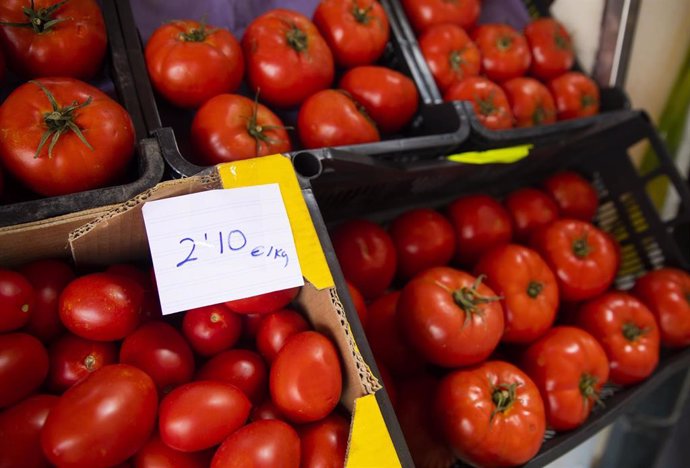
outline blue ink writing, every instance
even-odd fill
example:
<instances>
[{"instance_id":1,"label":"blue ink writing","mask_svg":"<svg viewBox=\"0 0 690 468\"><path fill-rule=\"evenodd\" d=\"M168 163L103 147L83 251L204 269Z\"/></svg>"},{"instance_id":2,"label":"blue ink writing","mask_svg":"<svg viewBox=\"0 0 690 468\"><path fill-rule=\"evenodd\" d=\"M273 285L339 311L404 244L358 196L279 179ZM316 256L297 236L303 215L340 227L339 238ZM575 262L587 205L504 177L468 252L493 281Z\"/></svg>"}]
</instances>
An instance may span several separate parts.
<instances>
[{"instance_id":1,"label":"blue ink writing","mask_svg":"<svg viewBox=\"0 0 690 468\"><path fill-rule=\"evenodd\" d=\"M225 244L231 252L240 252L247 246L248 240L245 234L241 230L235 229L230 231L226 235L221 231L218 232L218 249L217 253L221 255L225 253ZM283 260L283 268L287 267L289 263L289 255L285 250L271 245L267 246L260 245L251 249L250 253L251 257L263 257L278 261ZM191 249L188 253L185 259L176 264L177 267L181 267L187 263L198 260L198 256L193 256L196 248L196 243L194 239L189 237L185 237L179 241L180 246L184 243L191 243ZM201 244L206 247L213 247L208 242L208 233L203 234L204 242ZM209 250L202 250L202 253L209 252Z\"/></svg>"}]
</instances>

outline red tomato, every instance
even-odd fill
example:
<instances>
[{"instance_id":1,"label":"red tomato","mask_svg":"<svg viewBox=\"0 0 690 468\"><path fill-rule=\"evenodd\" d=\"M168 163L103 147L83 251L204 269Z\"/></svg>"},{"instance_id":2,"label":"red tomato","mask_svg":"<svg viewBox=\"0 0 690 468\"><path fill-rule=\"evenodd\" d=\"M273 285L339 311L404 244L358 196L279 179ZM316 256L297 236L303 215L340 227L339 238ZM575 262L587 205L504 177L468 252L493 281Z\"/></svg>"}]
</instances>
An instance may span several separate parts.
<instances>
[{"instance_id":1,"label":"red tomato","mask_svg":"<svg viewBox=\"0 0 690 468\"><path fill-rule=\"evenodd\" d=\"M144 290L144 298L140 315L142 321L158 320L162 320L162 315L154 273L151 267L148 272L143 270L139 267L132 264L123 264L111 264L105 271L109 273L128 277L138 283Z\"/></svg>"},{"instance_id":2,"label":"red tomato","mask_svg":"<svg viewBox=\"0 0 690 468\"><path fill-rule=\"evenodd\" d=\"M239 314L266 314L274 312L284 308L297 297L301 287L296 287L272 292L237 300L225 302L224 304L232 311Z\"/></svg>"},{"instance_id":3,"label":"red tomato","mask_svg":"<svg viewBox=\"0 0 690 468\"><path fill-rule=\"evenodd\" d=\"M345 458L350 428L350 420L335 412L323 419L300 427L299 432L301 445L300 458L300 466L307 468L342 468L345 464Z\"/></svg>"},{"instance_id":4,"label":"red tomato","mask_svg":"<svg viewBox=\"0 0 690 468\"><path fill-rule=\"evenodd\" d=\"M474 364L485 360L496 347L503 333L504 325L504 316L499 300L495 293L478 278L464 272L446 267L434 267L420 274L405 286L399 299L398 308L400 323L406 336L418 351L431 363L446 367L456 367Z\"/></svg>"},{"instance_id":5,"label":"red tomato","mask_svg":"<svg viewBox=\"0 0 690 468\"><path fill-rule=\"evenodd\" d=\"M562 24L554 18L537 18L525 27L524 33L530 48L532 59L531 73L540 79L547 80L554 78L563 74L571 68L574 62L574 54L572 42L569 34Z\"/></svg>"},{"instance_id":6,"label":"red tomato","mask_svg":"<svg viewBox=\"0 0 690 468\"><path fill-rule=\"evenodd\" d=\"M233 349L218 354L205 363L197 373L195 380L205 380L216 381L231 384L239 389L254 403L262 401L267 392L268 373L264 362L258 354L252 351L239 349Z\"/></svg>"},{"instance_id":7,"label":"red tomato","mask_svg":"<svg viewBox=\"0 0 690 468\"><path fill-rule=\"evenodd\" d=\"M360 66L347 71L340 80L339 87L349 93L357 103L361 104L382 133L394 133L400 131L411 121L417 110L419 97L415 84L410 78L397 71L381 66Z\"/></svg>"},{"instance_id":8,"label":"red tomato","mask_svg":"<svg viewBox=\"0 0 690 468\"><path fill-rule=\"evenodd\" d=\"M610 381L622 385L627 385L639 382L648 377L656 368L659 358L659 331L654 316L644 304L634 297L622 292L609 292L584 304L580 309L577 320L579 326L589 333L602 345L610 364Z\"/></svg>"},{"instance_id":9,"label":"red tomato","mask_svg":"<svg viewBox=\"0 0 690 468\"><path fill-rule=\"evenodd\" d=\"M290 309L286 309L264 316L259 324L256 336L256 347L259 352L268 363L272 362L289 337L300 332L309 330L310 326L302 316L302 315L295 311Z\"/></svg>"},{"instance_id":10,"label":"red tomato","mask_svg":"<svg viewBox=\"0 0 690 468\"><path fill-rule=\"evenodd\" d=\"M67 468L110 466L123 462L136 453L148 439L155 425L157 404L157 393L154 383L148 375L136 368L121 363L99 369L67 390L51 410L41 433L41 442L44 453L52 464Z\"/></svg>"},{"instance_id":11,"label":"red tomato","mask_svg":"<svg viewBox=\"0 0 690 468\"><path fill-rule=\"evenodd\" d=\"M528 127L536 125L547 124L556 122L556 108L552 97L548 89L538 81L532 78L524 77L517 77L505 82L503 86L511 106L512 113L515 119L515 123L517 127Z\"/></svg>"},{"instance_id":12,"label":"red tomato","mask_svg":"<svg viewBox=\"0 0 690 468\"><path fill-rule=\"evenodd\" d=\"M99 90L85 83L69 78L44 78L19 86L10 94L0 107L0 155L4 167L34 192L47 196L61 195L101 187L112 182L123 173L133 154L135 137L132 122L127 111L115 101ZM47 120L56 123L45 124Z\"/></svg>"},{"instance_id":13,"label":"red tomato","mask_svg":"<svg viewBox=\"0 0 690 468\"><path fill-rule=\"evenodd\" d=\"M111 341L121 339L134 331L139 323L143 297L143 289L131 279L118 275L107 273L93 273L75 279L66 286L60 297L60 318L64 325L73 333L84 338L99 341Z\"/></svg>"},{"instance_id":14,"label":"red tomato","mask_svg":"<svg viewBox=\"0 0 690 468\"><path fill-rule=\"evenodd\" d=\"M251 342L255 340L259 327L264 318L265 318L266 314L243 314L241 317L243 322L242 327L242 335L241 339Z\"/></svg>"},{"instance_id":15,"label":"red tomato","mask_svg":"<svg viewBox=\"0 0 690 468\"><path fill-rule=\"evenodd\" d=\"M211 463L211 468L300 468L300 440L296 431L286 423L276 420L264 420L251 423L238 430L228 437L216 452Z\"/></svg>"},{"instance_id":16,"label":"red tomato","mask_svg":"<svg viewBox=\"0 0 690 468\"><path fill-rule=\"evenodd\" d=\"M382 294L390 285L395 274L397 262L395 248L391 239L384 229L371 221L363 220L350 220L337 227L331 234L333 246L341 268L346 279L352 283L362 294L366 299L373 299Z\"/></svg>"},{"instance_id":17,"label":"red tomato","mask_svg":"<svg viewBox=\"0 0 690 468\"><path fill-rule=\"evenodd\" d=\"M48 354L42 343L32 336L24 333L10 333L0 335L0 409L14 404L31 394L42 384L48 373L49 363Z\"/></svg>"},{"instance_id":18,"label":"red tomato","mask_svg":"<svg viewBox=\"0 0 690 468\"><path fill-rule=\"evenodd\" d=\"M314 23L332 51L336 64L344 68L366 65L376 62L383 53L389 38L389 25L386 13L382 6L375 0L322 0L316 8L313 18Z\"/></svg>"},{"instance_id":19,"label":"red tomato","mask_svg":"<svg viewBox=\"0 0 690 468\"><path fill-rule=\"evenodd\" d=\"M106 50L107 40L105 24L98 3L94 0L74 0L63 2L52 0L36 0L29 5L25 0L5 0L0 7L0 23L20 23L22 26L4 24L0 29L0 37L3 43L3 48L11 67L24 77L57 76L90 79L100 70Z\"/></svg>"},{"instance_id":20,"label":"red tomato","mask_svg":"<svg viewBox=\"0 0 690 468\"><path fill-rule=\"evenodd\" d=\"M334 76L334 64L332 54L326 42L308 18L296 12L285 9L274 9L253 20L244 32L242 43L246 64L248 85L256 92L260 91L262 100L276 107L292 107L298 105L311 95L330 86Z\"/></svg>"},{"instance_id":21,"label":"red tomato","mask_svg":"<svg viewBox=\"0 0 690 468\"><path fill-rule=\"evenodd\" d=\"M270 369L269 386L272 400L281 413L291 421L298 423L312 422L326 417L336 406L340 397L342 388L342 374L338 352L330 340L318 332L306 331L292 336L279 352Z\"/></svg>"},{"instance_id":22,"label":"red tomato","mask_svg":"<svg viewBox=\"0 0 690 468\"><path fill-rule=\"evenodd\" d=\"M568 218L572 218L590 222L596 213L598 208L598 196L596 191L592 185L585 179L576 173L571 171L561 171L547 178L543 183L544 188L549 195L556 201L561 217Z\"/></svg>"},{"instance_id":23,"label":"red tomato","mask_svg":"<svg viewBox=\"0 0 690 468\"><path fill-rule=\"evenodd\" d=\"M133 468L208 468L212 455L212 451L192 452L182 452L168 447L161 439L159 433L155 432L146 443L137 453L133 458Z\"/></svg>"},{"instance_id":24,"label":"red tomato","mask_svg":"<svg viewBox=\"0 0 690 468\"><path fill-rule=\"evenodd\" d=\"M535 233L531 240L531 244L541 255L556 276L562 299L566 301L578 301L592 298L604 292L613 283L618 267L618 256L616 247L610 236L589 223L583 221L568 219L561 219L554 222Z\"/></svg>"},{"instance_id":25,"label":"red tomato","mask_svg":"<svg viewBox=\"0 0 690 468\"><path fill-rule=\"evenodd\" d=\"M0 414L0 468L46 468L50 466L42 451L40 441L40 433L50 410L57 403L58 397L51 395L34 395L7 409Z\"/></svg>"},{"instance_id":26,"label":"red tomato","mask_svg":"<svg viewBox=\"0 0 690 468\"><path fill-rule=\"evenodd\" d=\"M436 394L436 417L449 444L460 458L474 465L501 467L515 466L525 463L537 453L542 443L545 431L545 414L544 405L537 386L517 367L503 361L489 361L470 369L454 371L446 376L440 384Z\"/></svg>"},{"instance_id":27,"label":"red tomato","mask_svg":"<svg viewBox=\"0 0 690 468\"><path fill-rule=\"evenodd\" d=\"M290 151L292 147L286 129L278 116L265 106L241 95L229 94L220 94L206 101L197 112L192 122L191 133L191 140L200 163L207 165L213 165L225 162L240 160Z\"/></svg>"},{"instance_id":28,"label":"red tomato","mask_svg":"<svg viewBox=\"0 0 690 468\"><path fill-rule=\"evenodd\" d=\"M491 81L502 82L524 75L531 63L531 57L528 43L523 35L507 24L483 24L474 31L472 36L481 53L482 70Z\"/></svg>"},{"instance_id":29,"label":"red tomato","mask_svg":"<svg viewBox=\"0 0 690 468\"><path fill-rule=\"evenodd\" d=\"M374 122L369 116L361 105L345 92L331 89L317 92L306 99L299 110L297 128L302 145L306 148L332 147L359 144L380 141L380 135Z\"/></svg>"},{"instance_id":30,"label":"red tomato","mask_svg":"<svg viewBox=\"0 0 690 468\"><path fill-rule=\"evenodd\" d=\"M368 316L368 312L367 308L366 303L362 295L357 288L348 281L346 281L349 293L356 311L357 315L362 327L366 327Z\"/></svg>"},{"instance_id":31,"label":"red tomato","mask_svg":"<svg viewBox=\"0 0 690 468\"><path fill-rule=\"evenodd\" d=\"M486 284L502 297L501 303L503 307L505 327L503 334L502 341L510 343L530 343L545 333L554 322L559 304L558 287L555 276L538 253L525 247L514 244L508 244L491 250L481 258L475 269L475 273L486 275Z\"/></svg>"},{"instance_id":32,"label":"red tomato","mask_svg":"<svg viewBox=\"0 0 690 468\"><path fill-rule=\"evenodd\" d=\"M275 406L270 398L265 400L261 403L253 407L252 412L250 417L250 421L267 420L275 419L280 420L284 420L284 417Z\"/></svg>"},{"instance_id":33,"label":"red tomato","mask_svg":"<svg viewBox=\"0 0 690 468\"><path fill-rule=\"evenodd\" d=\"M177 388L163 398L160 405L159 424L160 438L165 444L174 449L185 452L192 452L207 449L222 442L225 438L244 425L249 415L251 404L245 395L236 387L227 383L212 381L196 381Z\"/></svg>"},{"instance_id":34,"label":"red tomato","mask_svg":"<svg viewBox=\"0 0 690 468\"><path fill-rule=\"evenodd\" d=\"M50 389L57 393L62 393L77 382L96 370L108 365L116 363L118 354L117 345L113 342L101 342L84 339L70 333L66 333L51 345L49 354L50 362L47 383Z\"/></svg>"},{"instance_id":35,"label":"red tomato","mask_svg":"<svg viewBox=\"0 0 690 468\"><path fill-rule=\"evenodd\" d=\"M673 347L682 347L690 345L690 275L684 271L672 268L664 268L647 273L638 279L632 292L653 312L660 330L661 342L664 346Z\"/></svg>"},{"instance_id":36,"label":"red tomato","mask_svg":"<svg viewBox=\"0 0 690 468\"><path fill-rule=\"evenodd\" d=\"M461 81L465 78L478 75L480 71L480 51L461 27L453 24L440 24L428 28L419 38L419 46L437 85L442 93L446 92L451 86Z\"/></svg>"},{"instance_id":37,"label":"red tomato","mask_svg":"<svg viewBox=\"0 0 690 468\"><path fill-rule=\"evenodd\" d=\"M599 111L600 100L598 86L594 81L582 73L576 72L568 72L552 80L549 84L549 88L555 100L559 120L563 120L596 115Z\"/></svg>"},{"instance_id":38,"label":"red tomato","mask_svg":"<svg viewBox=\"0 0 690 468\"><path fill-rule=\"evenodd\" d=\"M0 332L14 331L22 327L28 323L33 312L35 302L35 294L34 289L25 276L17 272L0 268Z\"/></svg>"},{"instance_id":39,"label":"red tomato","mask_svg":"<svg viewBox=\"0 0 690 468\"><path fill-rule=\"evenodd\" d=\"M539 389L545 404L547 424L557 431L574 429L582 424L590 413L594 404L599 401L599 392L609 376L609 366L606 354L595 338L585 331L574 327L561 326L553 328L527 349L522 358L522 368L531 378Z\"/></svg>"},{"instance_id":40,"label":"red tomato","mask_svg":"<svg viewBox=\"0 0 690 468\"><path fill-rule=\"evenodd\" d=\"M522 188L511 193L504 199L504 204L511 216L514 236L516 240L523 243L527 242L533 233L537 230L549 224L558 218L558 207L552 198L545 193L539 190L531 188Z\"/></svg>"},{"instance_id":41,"label":"red tomato","mask_svg":"<svg viewBox=\"0 0 690 468\"><path fill-rule=\"evenodd\" d=\"M503 206L494 199L485 195L472 195L459 198L448 206L448 215L455 230L456 240L456 258L462 265L473 265L485 253L497 246L509 243L512 237L512 229L510 216Z\"/></svg>"},{"instance_id":42,"label":"red tomato","mask_svg":"<svg viewBox=\"0 0 690 468\"><path fill-rule=\"evenodd\" d=\"M145 48L145 59L152 85L167 100L180 107L197 107L216 95L235 91L240 85L244 72L244 59L239 43L231 33L225 29L211 26L190 20L178 20L165 23L153 32Z\"/></svg>"},{"instance_id":43,"label":"red tomato","mask_svg":"<svg viewBox=\"0 0 690 468\"><path fill-rule=\"evenodd\" d=\"M482 125L492 130L498 130L512 128L513 124L513 118L508 100L503 89L496 84L483 77L469 77L451 86L444 95L444 101L470 101L472 105L477 118Z\"/></svg>"},{"instance_id":44,"label":"red tomato","mask_svg":"<svg viewBox=\"0 0 690 468\"><path fill-rule=\"evenodd\" d=\"M423 32L434 25L446 23L453 23L465 29L470 29L475 25L480 13L480 0L461 0L457 1L439 0L402 0L402 4L405 10L406 15L414 29L419 33Z\"/></svg>"},{"instance_id":45,"label":"red tomato","mask_svg":"<svg viewBox=\"0 0 690 468\"><path fill-rule=\"evenodd\" d=\"M217 304L188 310L185 314L182 325L182 331L187 341L195 352L202 356L212 356L235 345L239 339L242 331L242 320L241 316L231 311L225 306Z\"/></svg>"}]
</instances>

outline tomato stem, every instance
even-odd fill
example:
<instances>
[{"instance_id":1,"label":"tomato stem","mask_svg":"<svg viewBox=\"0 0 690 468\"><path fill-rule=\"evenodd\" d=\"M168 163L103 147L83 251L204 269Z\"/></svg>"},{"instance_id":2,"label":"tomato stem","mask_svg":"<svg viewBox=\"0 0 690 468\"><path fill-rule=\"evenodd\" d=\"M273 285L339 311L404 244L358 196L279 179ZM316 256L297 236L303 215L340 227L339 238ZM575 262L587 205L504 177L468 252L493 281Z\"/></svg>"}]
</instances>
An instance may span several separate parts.
<instances>
[{"instance_id":1,"label":"tomato stem","mask_svg":"<svg viewBox=\"0 0 690 468\"><path fill-rule=\"evenodd\" d=\"M510 384L502 383L492 388L492 400L495 406L490 417L490 422L492 422L496 414L507 412L512 406L517 397L516 390L519 382L514 382Z\"/></svg>"},{"instance_id":2,"label":"tomato stem","mask_svg":"<svg viewBox=\"0 0 690 468\"><path fill-rule=\"evenodd\" d=\"M586 233L585 235L575 240L572 245L572 250L576 257L582 259L587 257L592 251L591 245L587 242L587 238Z\"/></svg>"},{"instance_id":3,"label":"tomato stem","mask_svg":"<svg viewBox=\"0 0 690 468\"><path fill-rule=\"evenodd\" d=\"M532 120L533 124L538 125L542 123L546 118L547 117L547 113L544 107L540 104L541 105L537 105L532 115Z\"/></svg>"},{"instance_id":4,"label":"tomato stem","mask_svg":"<svg viewBox=\"0 0 690 468\"><path fill-rule=\"evenodd\" d=\"M495 112L497 108L494 103L495 92L492 89L489 93L486 99L482 99L477 95L474 96L474 100L477 104L479 108L480 114L486 116L490 115Z\"/></svg>"},{"instance_id":5,"label":"tomato stem","mask_svg":"<svg viewBox=\"0 0 690 468\"><path fill-rule=\"evenodd\" d=\"M260 90L257 88L252 109L252 114L247 121L247 131L251 137L255 138L256 146L255 157L259 155L261 151L261 143L274 144L279 142L279 140L269 136L264 132L279 129L291 129L291 127L286 127L271 125L260 125L258 122L258 99Z\"/></svg>"},{"instance_id":6,"label":"tomato stem","mask_svg":"<svg viewBox=\"0 0 690 468\"><path fill-rule=\"evenodd\" d=\"M542 291L544 286L543 283L533 280L531 280L528 285L527 292L528 296L533 299L539 296L539 295Z\"/></svg>"},{"instance_id":7,"label":"tomato stem","mask_svg":"<svg viewBox=\"0 0 690 468\"><path fill-rule=\"evenodd\" d=\"M596 403L603 406L603 403L600 398L598 392L595 387L598 381L598 377L584 372L581 376L579 383L579 389L582 395L585 400L592 400Z\"/></svg>"},{"instance_id":8,"label":"tomato stem","mask_svg":"<svg viewBox=\"0 0 690 468\"><path fill-rule=\"evenodd\" d=\"M352 11L352 14L357 22L364 25L368 25L368 24L372 17L370 13L373 7L373 3L368 6L369 7L364 8L360 8L356 1L352 3L354 3Z\"/></svg>"},{"instance_id":9,"label":"tomato stem","mask_svg":"<svg viewBox=\"0 0 690 468\"><path fill-rule=\"evenodd\" d=\"M62 6L66 4L69 0L63 0L49 7L43 8L36 10L34 3L34 0L31 0L29 7L24 7L23 12L29 21L25 22L16 23L10 22L0 22L0 25L14 27L23 27L32 28L36 34L41 34L50 30L56 25L66 20L68 18L62 18L54 19L53 16Z\"/></svg>"},{"instance_id":10,"label":"tomato stem","mask_svg":"<svg viewBox=\"0 0 690 468\"><path fill-rule=\"evenodd\" d=\"M93 372L95 369L96 363L96 359L92 354L88 354L90 355L87 355L83 362L85 367L89 372Z\"/></svg>"},{"instance_id":11,"label":"tomato stem","mask_svg":"<svg viewBox=\"0 0 690 468\"><path fill-rule=\"evenodd\" d=\"M214 33L217 30L214 28L209 29L204 21L200 21L200 25L199 28L193 28L185 32L181 32L179 35L180 40L187 42L202 42L206 40L209 35Z\"/></svg>"},{"instance_id":12,"label":"tomato stem","mask_svg":"<svg viewBox=\"0 0 690 468\"><path fill-rule=\"evenodd\" d=\"M298 52L304 52L308 47L308 38L305 32L300 29L296 24L292 24L286 34L286 38L288 45Z\"/></svg>"},{"instance_id":13,"label":"tomato stem","mask_svg":"<svg viewBox=\"0 0 690 468\"><path fill-rule=\"evenodd\" d=\"M563 50L571 50L571 46L570 42L564 35L557 31L556 31L554 35L554 42L557 48Z\"/></svg>"},{"instance_id":14,"label":"tomato stem","mask_svg":"<svg viewBox=\"0 0 690 468\"><path fill-rule=\"evenodd\" d=\"M509 36L505 35L506 36L502 36L496 41L496 45L499 51L504 51L508 50L511 46L513 42L513 38Z\"/></svg>"},{"instance_id":15,"label":"tomato stem","mask_svg":"<svg viewBox=\"0 0 690 468\"><path fill-rule=\"evenodd\" d=\"M459 50L452 50L449 55L449 63L453 71L457 73L462 71L462 66L465 62L462 55L465 49L464 48Z\"/></svg>"},{"instance_id":16,"label":"tomato stem","mask_svg":"<svg viewBox=\"0 0 690 468\"><path fill-rule=\"evenodd\" d=\"M625 322L622 327L622 332L625 338L629 341L636 341L639 337L644 335L649 332L649 327L642 328L638 327L635 323L631 322Z\"/></svg>"},{"instance_id":17,"label":"tomato stem","mask_svg":"<svg viewBox=\"0 0 690 468\"><path fill-rule=\"evenodd\" d=\"M583 108L588 107L595 105L597 101L595 97L589 94L583 94L581 97L581 105Z\"/></svg>"},{"instance_id":18,"label":"tomato stem","mask_svg":"<svg viewBox=\"0 0 690 468\"><path fill-rule=\"evenodd\" d=\"M453 291L452 295L455 302L465 313L465 319L463 325L464 328L475 314L483 317L484 311L479 305L495 302L504 298L501 296L482 296L477 293L478 288L485 277L485 275L479 275L473 284L470 288L464 287L458 290Z\"/></svg>"},{"instance_id":19,"label":"tomato stem","mask_svg":"<svg viewBox=\"0 0 690 468\"><path fill-rule=\"evenodd\" d=\"M210 319L211 323L215 323L219 322L221 318L219 314L214 312L214 313L211 314Z\"/></svg>"}]
</instances>

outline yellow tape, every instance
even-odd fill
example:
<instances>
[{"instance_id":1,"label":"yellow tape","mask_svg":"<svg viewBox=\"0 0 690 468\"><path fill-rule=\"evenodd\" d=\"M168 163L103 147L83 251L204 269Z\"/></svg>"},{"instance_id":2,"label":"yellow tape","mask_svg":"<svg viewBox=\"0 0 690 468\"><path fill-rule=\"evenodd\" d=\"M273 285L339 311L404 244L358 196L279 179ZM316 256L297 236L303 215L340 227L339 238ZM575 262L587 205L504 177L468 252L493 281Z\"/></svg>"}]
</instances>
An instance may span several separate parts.
<instances>
[{"instance_id":1,"label":"yellow tape","mask_svg":"<svg viewBox=\"0 0 690 468\"><path fill-rule=\"evenodd\" d=\"M374 394L370 394L355 400L349 446L349 450L345 468L401 468L401 465Z\"/></svg>"},{"instance_id":2,"label":"yellow tape","mask_svg":"<svg viewBox=\"0 0 690 468\"><path fill-rule=\"evenodd\" d=\"M447 156L448 161L470 164L490 164L501 163L506 164L516 162L528 156L530 149L534 146L531 144L525 144L506 148L494 149L485 151L469 152L456 154Z\"/></svg>"},{"instance_id":3,"label":"yellow tape","mask_svg":"<svg viewBox=\"0 0 690 468\"><path fill-rule=\"evenodd\" d=\"M304 277L318 289L333 287L334 282L310 215L302 194L294 169L289 159L281 155L273 155L263 157L222 164L217 167L224 188L231 188L278 183L290 222L302 273Z\"/></svg>"}]
</instances>

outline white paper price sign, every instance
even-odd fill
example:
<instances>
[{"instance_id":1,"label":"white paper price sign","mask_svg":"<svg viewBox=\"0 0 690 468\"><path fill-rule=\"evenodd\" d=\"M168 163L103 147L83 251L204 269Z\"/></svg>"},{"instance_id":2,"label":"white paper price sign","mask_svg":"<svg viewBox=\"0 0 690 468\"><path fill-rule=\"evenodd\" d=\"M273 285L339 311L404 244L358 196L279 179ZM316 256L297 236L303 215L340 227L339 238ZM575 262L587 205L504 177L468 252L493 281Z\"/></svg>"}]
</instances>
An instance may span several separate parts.
<instances>
[{"instance_id":1,"label":"white paper price sign","mask_svg":"<svg viewBox=\"0 0 690 468\"><path fill-rule=\"evenodd\" d=\"M288 218L278 183L203 192L144 203L143 213L163 314L167 314L303 285L304 283Z\"/></svg>"}]
</instances>

